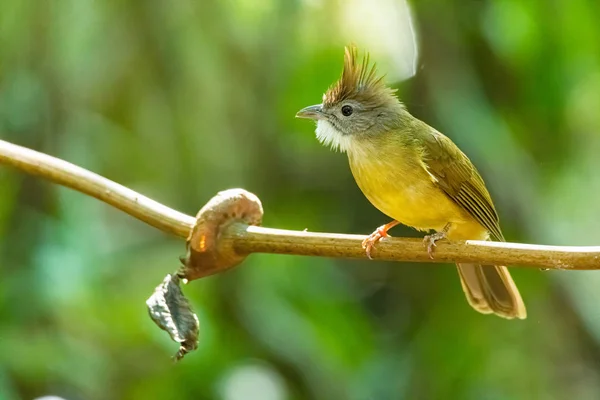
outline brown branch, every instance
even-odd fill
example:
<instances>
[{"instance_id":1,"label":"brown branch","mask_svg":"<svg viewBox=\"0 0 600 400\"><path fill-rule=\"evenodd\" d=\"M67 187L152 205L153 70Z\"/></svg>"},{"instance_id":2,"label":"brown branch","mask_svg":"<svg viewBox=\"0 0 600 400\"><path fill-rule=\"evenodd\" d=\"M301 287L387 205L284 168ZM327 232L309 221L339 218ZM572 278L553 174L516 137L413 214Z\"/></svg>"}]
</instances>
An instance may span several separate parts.
<instances>
[{"instance_id":1,"label":"brown branch","mask_svg":"<svg viewBox=\"0 0 600 400\"><path fill-rule=\"evenodd\" d=\"M29 174L35 175L94 197L123 211L128 214L160 230L186 238L195 223L195 218L181 213L165 206L134 191L87 170L57 158L19 146L0 140L0 164L4 164L18 168Z\"/></svg>"},{"instance_id":2,"label":"brown branch","mask_svg":"<svg viewBox=\"0 0 600 400\"><path fill-rule=\"evenodd\" d=\"M434 260L430 260L421 239L403 238L390 238L379 243L373 255L375 259L398 261L430 262L470 262L501 265L515 265L561 269L586 270L600 269L600 246L588 247L553 246L477 241L457 242L451 243L446 241L438 242ZM163 231L188 238L188 245L192 237L190 233L196 224L196 218L178 212L98 175L59 159L0 140L0 164L6 164L79 191L105 202ZM231 249L240 255L255 253L270 253L349 258L366 258L360 243L366 236L281 230L249 225L241 222L228 220L217 232L219 248ZM230 220L232 215L224 214Z\"/></svg>"},{"instance_id":3,"label":"brown branch","mask_svg":"<svg viewBox=\"0 0 600 400\"><path fill-rule=\"evenodd\" d=\"M433 261L428 255L422 239L393 237L379 242L372 257L380 260L437 263L467 262L496 265L518 265L522 266L554 269L591 270L600 269L600 246L555 246L483 241L450 242L446 241L437 241ZM361 242L366 236L360 235L319 233L275 229L239 224L233 224L220 239L229 242L239 253L270 253L347 258L366 258Z\"/></svg>"}]
</instances>

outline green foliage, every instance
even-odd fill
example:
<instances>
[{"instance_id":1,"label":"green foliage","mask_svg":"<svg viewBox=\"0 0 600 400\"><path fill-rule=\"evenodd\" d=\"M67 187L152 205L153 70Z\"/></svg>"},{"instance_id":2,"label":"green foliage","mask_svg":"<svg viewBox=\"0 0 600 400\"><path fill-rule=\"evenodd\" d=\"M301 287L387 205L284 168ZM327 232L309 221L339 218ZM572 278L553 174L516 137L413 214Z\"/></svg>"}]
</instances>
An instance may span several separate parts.
<instances>
[{"instance_id":1,"label":"green foliage","mask_svg":"<svg viewBox=\"0 0 600 400\"><path fill-rule=\"evenodd\" d=\"M169 361L177 346L148 319L144 302L158 283L177 267L184 245L91 198L16 171L0 169L0 399L27 399L52 394L69 399L398 399L600 399L598 298L599 274L512 270L528 307L529 319L511 322L476 313L467 305L453 266L416 265L253 254L239 269L184 286L200 319L200 348L175 366ZM352 2L216 0L153 2L135 0L69 1L3 0L0 4L0 137L74 162L191 215L219 190L240 186L255 193L264 201L266 226L301 230L369 233L387 220L360 195L343 155L331 153L316 142L311 124L293 118L298 109L319 102L322 94L341 72L343 45L352 42L372 47L367 30L355 28L345 16ZM414 1L421 54L416 77L396 85L409 110L452 138L469 155L484 176L495 199L507 240L551 244L596 244L600 238L597 227L600 159L600 7L589 1ZM372 49L373 57L392 78L398 55L385 46ZM382 16L391 2L371 2ZM395 228L395 235L416 234L405 228Z\"/></svg>"}]
</instances>

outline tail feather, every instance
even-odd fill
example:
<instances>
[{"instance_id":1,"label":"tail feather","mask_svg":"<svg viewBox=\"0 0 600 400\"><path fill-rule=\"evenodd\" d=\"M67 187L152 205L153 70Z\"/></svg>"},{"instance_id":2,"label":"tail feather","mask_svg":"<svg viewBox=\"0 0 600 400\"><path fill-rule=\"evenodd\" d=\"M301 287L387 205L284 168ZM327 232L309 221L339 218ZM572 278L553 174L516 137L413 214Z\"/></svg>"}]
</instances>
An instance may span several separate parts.
<instances>
[{"instance_id":1,"label":"tail feather","mask_svg":"<svg viewBox=\"0 0 600 400\"><path fill-rule=\"evenodd\" d=\"M522 299L519 292L506 267L500 266L469 264L457 264L459 274L462 286L468 301L471 306L478 311L485 314L489 314L493 313L504 318L511 319L515 318L526 319L526 310Z\"/></svg>"}]
</instances>

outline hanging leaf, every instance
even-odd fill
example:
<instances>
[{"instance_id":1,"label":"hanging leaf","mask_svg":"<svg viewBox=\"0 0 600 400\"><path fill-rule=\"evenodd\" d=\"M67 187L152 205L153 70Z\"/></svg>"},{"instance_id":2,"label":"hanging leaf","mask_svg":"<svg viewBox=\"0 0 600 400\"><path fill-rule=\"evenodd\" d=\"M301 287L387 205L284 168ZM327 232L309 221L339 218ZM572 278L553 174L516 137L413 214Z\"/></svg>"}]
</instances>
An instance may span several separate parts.
<instances>
[{"instance_id":1,"label":"hanging leaf","mask_svg":"<svg viewBox=\"0 0 600 400\"><path fill-rule=\"evenodd\" d=\"M197 348L199 328L199 322L197 317L193 312L187 299L182 292L180 285L181 281L180 277L176 274L169 274L155 290L151 297L146 302L150 316L157 325L162 329L168 332L172 339L176 342L180 343L180 347L174 358L177 362L181 359L188 353Z\"/></svg>"}]
</instances>

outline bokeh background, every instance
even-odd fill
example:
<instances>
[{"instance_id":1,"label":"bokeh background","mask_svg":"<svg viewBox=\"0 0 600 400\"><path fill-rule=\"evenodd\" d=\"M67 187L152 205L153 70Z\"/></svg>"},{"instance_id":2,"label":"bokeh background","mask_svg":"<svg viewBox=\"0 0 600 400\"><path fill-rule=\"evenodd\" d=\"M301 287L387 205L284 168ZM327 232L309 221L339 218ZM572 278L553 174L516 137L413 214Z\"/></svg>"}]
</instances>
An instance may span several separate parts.
<instances>
[{"instance_id":1,"label":"bokeh background","mask_svg":"<svg viewBox=\"0 0 600 400\"><path fill-rule=\"evenodd\" d=\"M411 2L412 24L403 1L249 0L104 0L2 0L0 7L0 137L80 165L191 215L219 190L241 186L262 198L266 227L366 234L388 220L365 200L354 183L344 154L335 154L316 143L313 123L293 118L297 109L319 102L323 91L340 75L344 45L352 42L369 50L412 113L451 137L474 161L489 185L508 240L543 244L592 245L600 243L600 39L600 5L587 0L549 2L544 0L425 0ZM89 197L0 165L0 399L30 399L50 394L69 399L328 399L600 399L600 272L565 272L518 268L512 270L528 308L527 321L509 321L476 313L466 304L454 266L359 261L252 254L240 268L184 287L201 322L200 348L175 366L170 360L177 346L149 320L144 301L167 273L176 269L185 244ZM418 236L416 232L400 227L392 234Z\"/></svg>"}]
</instances>

